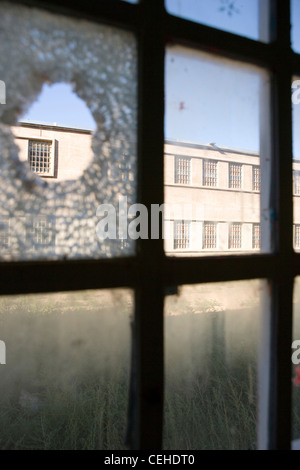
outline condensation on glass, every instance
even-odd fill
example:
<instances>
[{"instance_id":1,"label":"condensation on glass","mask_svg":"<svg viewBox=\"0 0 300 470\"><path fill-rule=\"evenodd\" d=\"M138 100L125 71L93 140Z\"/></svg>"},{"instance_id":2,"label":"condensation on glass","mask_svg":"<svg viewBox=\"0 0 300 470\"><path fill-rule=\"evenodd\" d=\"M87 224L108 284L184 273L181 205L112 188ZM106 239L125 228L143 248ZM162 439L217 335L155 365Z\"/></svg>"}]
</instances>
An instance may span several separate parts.
<instances>
[{"instance_id":1,"label":"condensation on glass","mask_svg":"<svg viewBox=\"0 0 300 470\"><path fill-rule=\"evenodd\" d=\"M291 36L292 46L295 52L300 53L300 0L291 0Z\"/></svg>"},{"instance_id":2,"label":"condensation on glass","mask_svg":"<svg viewBox=\"0 0 300 470\"><path fill-rule=\"evenodd\" d=\"M179 287L179 295L167 297L165 305L165 362L166 378L164 420L164 450L171 450L222 450L255 449L257 440L257 415L260 408L258 404L258 378L260 373L258 367L262 341L264 318L268 309L268 299L267 282L263 280L253 280Z\"/></svg>"},{"instance_id":3,"label":"condensation on glass","mask_svg":"<svg viewBox=\"0 0 300 470\"><path fill-rule=\"evenodd\" d=\"M131 319L133 311L133 296L131 291L116 289L87 292L28 295L0 298L0 314L1 334L0 353L3 357L3 343L6 350L6 364L0 365L0 450L26 450L30 449L55 450L84 450L110 449L121 450L125 448L130 361Z\"/></svg>"},{"instance_id":4,"label":"condensation on glass","mask_svg":"<svg viewBox=\"0 0 300 470\"><path fill-rule=\"evenodd\" d=\"M300 278L296 277L294 285L293 308L293 341L291 351L291 364L292 386L292 448L295 450L300 450Z\"/></svg>"},{"instance_id":5,"label":"condensation on glass","mask_svg":"<svg viewBox=\"0 0 300 470\"><path fill-rule=\"evenodd\" d=\"M166 0L166 8L171 14L229 32L267 43L269 39L268 22L269 0L198 0Z\"/></svg>"},{"instance_id":6,"label":"condensation on glass","mask_svg":"<svg viewBox=\"0 0 300 470\"><path fill-rule=\"evenodd\" d=\"M271 173L269 115L269 75L264 69L179 46L168 46L165 65L166 72L165 157L164 247L168 256L207 256L225 254L252 254L271 251L270 232L273 210L270 197L270 181ZM190 223L190 230L186 235L184 244L174 243L179 220Z\"/></svg>"},{"instance_id":7,"label":"condensation on glass","mask_svg":"<svg viewBox=\"0 0 300 470\"><path fill-rule=\"evenodd\" d=\"M136 87L136 39L131 33L111 27L63 17L35 9L1 2L0 11L0 79L6 86L6 104L0 104L0 196L1 202L0 225L0 260L11 260L91 258L131 255L134 251L134 243L130 240L124 240L126 229L122 229L122 240L118 235L118 218L126 209L125 205L119 206L120 196L130 205L136 202L135 174L136 156ZM65 181L55 181L56 164L60 164L55 138L42 138L39 130L30 146L28 163L20 158L21 138L16 145L12 131L17 128L18 118L26 113L41 91L44 84L69 83L79 98L85 102L97 126L92 136L93 159L81 177ZM103 204L111 215L112 230L96 232L98 224L106 213ZM74 162L70 158L70 175L74 174ZM73 139L69 145L77 145Z\"/></svg>"},{"instance_id":8,"label":"condensation on glass","mask_svg":"<svg viewBox=\"0 0 300 470\"><path fill-rule=\"evenodd\" d=\"M299 131L298 131L300 124L300 77L294 76L292 83L292 105L293 127L293 206L294 210L293 219L294 224L293 227L293 243L295 252L300 250L300 146Z\"/></svg>"}]
</instances>

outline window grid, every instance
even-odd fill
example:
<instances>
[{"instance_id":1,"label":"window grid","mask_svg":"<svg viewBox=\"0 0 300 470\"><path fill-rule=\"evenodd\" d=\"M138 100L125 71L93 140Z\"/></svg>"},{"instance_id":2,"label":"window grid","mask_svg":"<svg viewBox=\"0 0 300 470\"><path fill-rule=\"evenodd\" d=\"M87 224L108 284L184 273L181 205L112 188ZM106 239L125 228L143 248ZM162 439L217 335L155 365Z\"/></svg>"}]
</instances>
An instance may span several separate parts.
<instances>
[{"instance_id":1,"label":"window grid","mask_svg":"<svg viewBox=\"0 0 300 470\"><path fill-rule=\"evenodd\" d=\"M215 249L217 245L216 227L216 223L212 222L205 222L204 225L204 231L203 248L206 249Z\"/></svg>"},{"instance_id":2,"label":"window grid","mask_svg":"<svg viewBox=\"0 0 300 470\"><path fill-rule=\"evenodd\" d=\"M176 157L175 164L175 183L180 184L190 184L191 182L191 158Z\"/></svg>"},{"instance_id":3,"label":"window grid","mask_svg":"<svg viewBox=\"0 0 300 470\"><path fill-rule=\"evenodd\" d=\"M260 249L261 247L261 233L260 224L253 224L252 231L252 248L255 249Z\"/></svg>"},{"instance_id":4,"label":"window grid","mask_svg":"<svg viewBox=\"0 0 300 470\"><path fill-rule=\"evenodd\" d=\"M182 221L175 221L174 224L174 249L185 249L189 248L190 242L190 222Z\"/></svg>"},{"instance_id":5,"label":"window grid","mask_svg":"<svg viewBox=\"0 0 300 470\"><path fill-rule=\"evenodd\" d=\"M148 268L161 263L162 246L141 242L141 250L136 260L142 260L142 269L137 270L135 261L118 259L94 263L88 260L78 261L81 274L80 279L74 275L74 263L7 263L0 265L2 295L44 291L75 290L110 287L129 286L136 288L140 300L135 313L143 312L143 321L137 321L136 334L138 338L137 344L147 343L137 350L143 379L137 374L137 396L141 404L137 412L139 426L135 431L134 449L161 449L162 405L158 397L151 407L151 412L147 413L148 380L154 389L160 391L160 382L152 369L158 370L163 360L162 333L163 286L184 283L226 281L242 278L264 277L270 279L272 314L278 320L270 326L270 337L274 339L270 346L269 375L271 381L265 416L258 423L263 435L258 438L259 443L263 442L263 448L285 450L290 449L291 427L291 403L290 350L291 346L293 279L300 274L299 254L292 254L293 213L292 208L292 163L285 157L292 154L292 123L289 111L291 73L298 75L300 68L300 56L290 52L290 1L271 0L272 14L271 43L262 44L185 20L178 19L166 14L162 2L143 0L136 6L120 2L74 2L49 0L47 4L54 11L60 12L64 7L77 17L89 19L93 11L95 21L106 21L139 32L142 23L144 38L150 38L140 42L140 57L144 58L139 67L139 81L141 88L139 107L141 111L139 120L140 140L139 162L143 169L140 174L140 189L146 186L149 179L158 183L143 191L143 201L150 203L157 198L161 203L163 188L163 172L161 163L163 154L163 98L164 68L163 55L166 37L190 44L199 49L205 48L217 51L221 55L229 55L247 63L255 63L276 71L273 89L271 93L271 130L275 156L274 173L278 183L278 197L274 204L275 216L273 225L279 230L280 240L273 236L274 252L267 256L222 259L222 273L217 269L216 259L208 258L189 260L165 260L165 278L155 281L152 290L149 282L140 282L149 278ZM37 0L35 4L42 8L47 8L46 2ZM149 89L154 90L151 102L147 102ZM154 359L149 363L148 359L151 346ZM24 283L24 278L36 279L34 283ZM150 248L151 256L147 257L146 245ZM278 67L278 63L285 63L287 67ZM156 74L149 74L149 69L156 70ZM270 423L263 428L268 417ZM153 160L152 167L147 164Z\"/></svg>"},{"instance_id":6,"label":"window grid","mask_svg":"<svg viewBox=\"0 0 300 470\"><path fill-rule=\"evenodd\" d=\"M229 187L232 188L241 189L242 179L242 165L240 164L230 163L229 166Z\"/></svg>"},{"instance_id":7,"label":"window grid","mask_svg":"<svg viewBox=\"0 0 300 470\"><path fill-rule=\"evenodd\" d=\"M51 142L34 141L30 140L29 143L29 160L31 169L34 173L43 174L49 174L51 171Z\"/></svg>"},{"instance_id":8,"label":"window grid","mask_svg":"<svg viewBox=\"0 0 300 470\"><path fill-rule=\"evenodd\" d=\"M237 249L241 248L241 224L239 223L234 223L230 225L229 247L231 249Z\"/></svg>"},{"instance_id":9,"label":"window grid","mask_svg":"<svg viewBox=\"0 0 300 470\"><path fill-rule=\"evenodd\" d=\"M300 249L300 225L296 224L298 225L295 225L295 239L294 243L295 249Z\"/></svg>"},{"instance_id":10,"label":"window grid","mask_svg":"<svg viewBox=\"0 0 300 470\"><path fill-rule=\"evenodd\" d=\"M216 187L217 185L217 162L215 161L207 160L203 160L203 185L205 186Z\"/></svg>"},{"instance_id":11,"label":"window grid","mask_svg":"<svg viewBox=\"0 0 300 470\"><path fill-rule=\"evenodd\" d=\"M253 174L253 191L260 191L261 189L261 176L260 167L256 166L254 166L252 172L253 170L252 176Z\"/></svg>"},{"instance_id":12,"label":"window grid","mask_svg":"<svg viewBox=\"0 0 300 470\"><path fill-rule=\"evenodd\" d=\"M300 171L294 170L293 174L294 178L294 194L296 195L300 195Z\"/></svg>"}]
</instances>

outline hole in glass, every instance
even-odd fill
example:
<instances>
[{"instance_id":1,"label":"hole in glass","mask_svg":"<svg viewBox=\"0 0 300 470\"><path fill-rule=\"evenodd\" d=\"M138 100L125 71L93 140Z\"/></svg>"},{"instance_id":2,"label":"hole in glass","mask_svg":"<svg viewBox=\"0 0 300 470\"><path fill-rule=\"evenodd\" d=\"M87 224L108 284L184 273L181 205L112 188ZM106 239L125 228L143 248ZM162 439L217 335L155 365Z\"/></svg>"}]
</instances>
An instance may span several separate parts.
<instances>
[{"instance_id":1,"label":"hole in glass","mask_svg":"<svg viewBox=\"0 0 300 470\"><path fill-rule=\"evenodd\" d=\"M28 162L31 171L40 177L45 178L50 182L56 182L79 179L90 164L93 157L93 153L91 145L92 133L96 128L96 124L86 104L73 92L71 84L63 83L45 84L39 97L30 108L19 120L19 126L13 127L13 132L16 138L16 143L19 148L19 157L21 161Z\"/></svg>"}]
</instances>

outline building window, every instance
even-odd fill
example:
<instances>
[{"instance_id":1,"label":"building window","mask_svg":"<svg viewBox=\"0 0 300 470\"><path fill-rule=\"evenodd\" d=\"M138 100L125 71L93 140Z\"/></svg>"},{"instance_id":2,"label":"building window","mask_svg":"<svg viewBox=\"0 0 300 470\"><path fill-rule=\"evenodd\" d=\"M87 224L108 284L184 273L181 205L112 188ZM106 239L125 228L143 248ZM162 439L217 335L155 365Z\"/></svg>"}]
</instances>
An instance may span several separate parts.
<instances>
[{"instance_id":1,"label":"building window","mask_svg":"<svg viewBox=\"0 0 300 470\"><path fill-rule=\"evenodd\" d=\"M232 249L237 249L241 248L241 224L239 223L232 223L230 227L229 244L229 248Z\"/></svg>"},{"instance_id":2,"label":"building window","mask_svg":"<svg viewBox=\"0 0 300 470\"><path fill-rule=\"evenodd\" d=\"M39 248L49 246L55 246L55 225L53 217L43 216L38 216L36 217L32 217L29 222L29 226L27 228L27 238L31 241L33 248Z\"/></svg>"},{"instance_id":3,"label":"building window","mask_svg":"<svg viewBox=\"0 0 300 470\"><path fill-rule=\"evenodd\" d=\"M300 195L300 171L295 171L293 172L294 180L294 194L296 195Z\"/></svg>"},{"instance_id":4,"label":"building window","mask_svg":"<svg viewBox=\"0 0 300 470\"><path fill-rule=\"evenodd\" d=\"M216 223L212 222L205 222L204 225L203 245L204 250L205 249L215 249L217 245L216 230Z\"/></svg>"},{"instance_id":5,"label":"building window","mask_svg":"<svg viewBox=\"0 0 300 470\"><path fill-rule=\"evenodd\" d=\"M42 175L49 176L53 176L53 167L52 146L52 142L46 141L39 141L29 140L29 161L31 170L35 173Z\"/></svg>"},{"instance_id":6,"label":"building window","mask_svg":"<svg viewBox=\"0 0 300 470\"><path fill-rule=\"evenodd\" d=\"M191 182L191 158L177 157L175 159L175 183L180 184L190 184Z\"/></svg>"},{"instance_id":7,"label":"building window","mask_svg":"<svg viewBox=\"0 0 300 470\"><path fill-rule=\"evenodd\" d=\"M252 237L252 248L255 249L260 249L261 245L261 235L260 224L253 224Z\"/></svg>"},{"instance_id":8,"label":"building window","mask_svg":"<svg viewBox=\"0 0 300 470\"><path fill-rule=\"evenodd\" d=\"M242 184L242 164L230 163L229 166L229 187L232 188L240 189Z\"/></svg>"},{"instance_id":9,"label":"building window","mask_svg":"<svg viewBox=\"0 0 300 470\"><path fill-rule=\"evenodd\" d=\"M203 162L203 185L206 186L216 187L217 185L217 161L205 160Z\"/></svg>"},{"instance_id":10,"label":"building window","mask_svg":"<svg viewBox=\"0 0 300 470\"><path fill-rule=\"evenodd\" d=\"M300 225L295 225L295 234L294 245L295 249L300 249Z\"/></svg>"},{"instance_id":11,"label":"building window","mask_svg":"<svg viewBox=\"0 0 300 470\"><path fill-rule=\"evenodd\" d=\"M190 244L190 222L182 221L174 221L174 249L185 249L189 248Z\"/></svg>"},{"instance_id":12,"label":"building window","mask_svg":"<svg viewBox=\"0 0 300 470\"><path fill-rule=\"evenodd\" d=\"M252 175L253 191L260 191L261 185L261 178L260 167L256 166L253 166L252 171Z\"/></svg>"}]
</instances>

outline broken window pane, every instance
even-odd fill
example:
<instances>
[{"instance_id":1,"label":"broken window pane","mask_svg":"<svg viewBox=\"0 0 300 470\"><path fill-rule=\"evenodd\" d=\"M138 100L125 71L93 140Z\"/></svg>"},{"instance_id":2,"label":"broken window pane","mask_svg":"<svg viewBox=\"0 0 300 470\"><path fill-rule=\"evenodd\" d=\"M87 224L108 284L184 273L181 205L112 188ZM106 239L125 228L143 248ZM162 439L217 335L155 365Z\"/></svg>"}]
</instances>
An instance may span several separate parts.
<instances>
[{"instance_id":1,"label":"broken window pane","mask_svg":"<svg viewBox=\"0 0 300 470\"><path fill-rule=\"evenodd\" d=\"M86 292L28 295L0 298L1 341L0 346L1 379L0 384L0 450L27 450L31 449L52 450L95 450L99 449L120 450L125 449L130 358L130 345L131 335L130 318L133 312L133 298L132 291L118 289Z\"/></svg>"},{"instance_id":2,"label":"broken window pane","mask_svg":"<svg viewBox=\"0 0 300 470\"><path fill-rule=\"evenodd\" d=\"M63 17L35 9L1 2L0 9L0 78L6 86L6 104L0 104L0 194L1 208L0 221L5 221L0 227L4 242L0 254L1 260L59 259L108 257L134 254L134 242L127 238L127 226L119 228L119 216L123 215L123 221L128 219L123 213L136 201L136 68L136 41L133 34L116 28ZM91 157L81 132L66 133L66 129L60 129L68 139L70 150L69 169L64 168L64 180L59 182L58 177L63 158L56 128L48 129L36 126L30 129L23 127L16 146L12 131L17 129L18 119L28 111L39 95L45 83L50 84L61 83L70 84L74 93L86 104L97 126L96 130L89 136L92 147L92 159L78 178L78 148L81 147L82 160ZM51 226L53 243L35 243L33 225L38 226L38 217L55 219ZM21 156L28 155L28 162ZM58 114L56 122L62 121ZM46 235L42 240L50 240Z\"/></svg>"},{"instance_id":3,"label":"broken window pane","mask_svg":"<svg viewBox=\"0 0 300 470\"><path fill-rule=\"evenodd\" d=\"M256 431L258 407L257 399L258 367L258 358L261 353L263 317L267 314L266 300L268 296L267 283L263 280L244 281L185 286L179 287L179 295L167 297L165 305L165 351L166 385L164 417L164 450L239 450L256 448Z\"/></svg>"}]
</instances>

